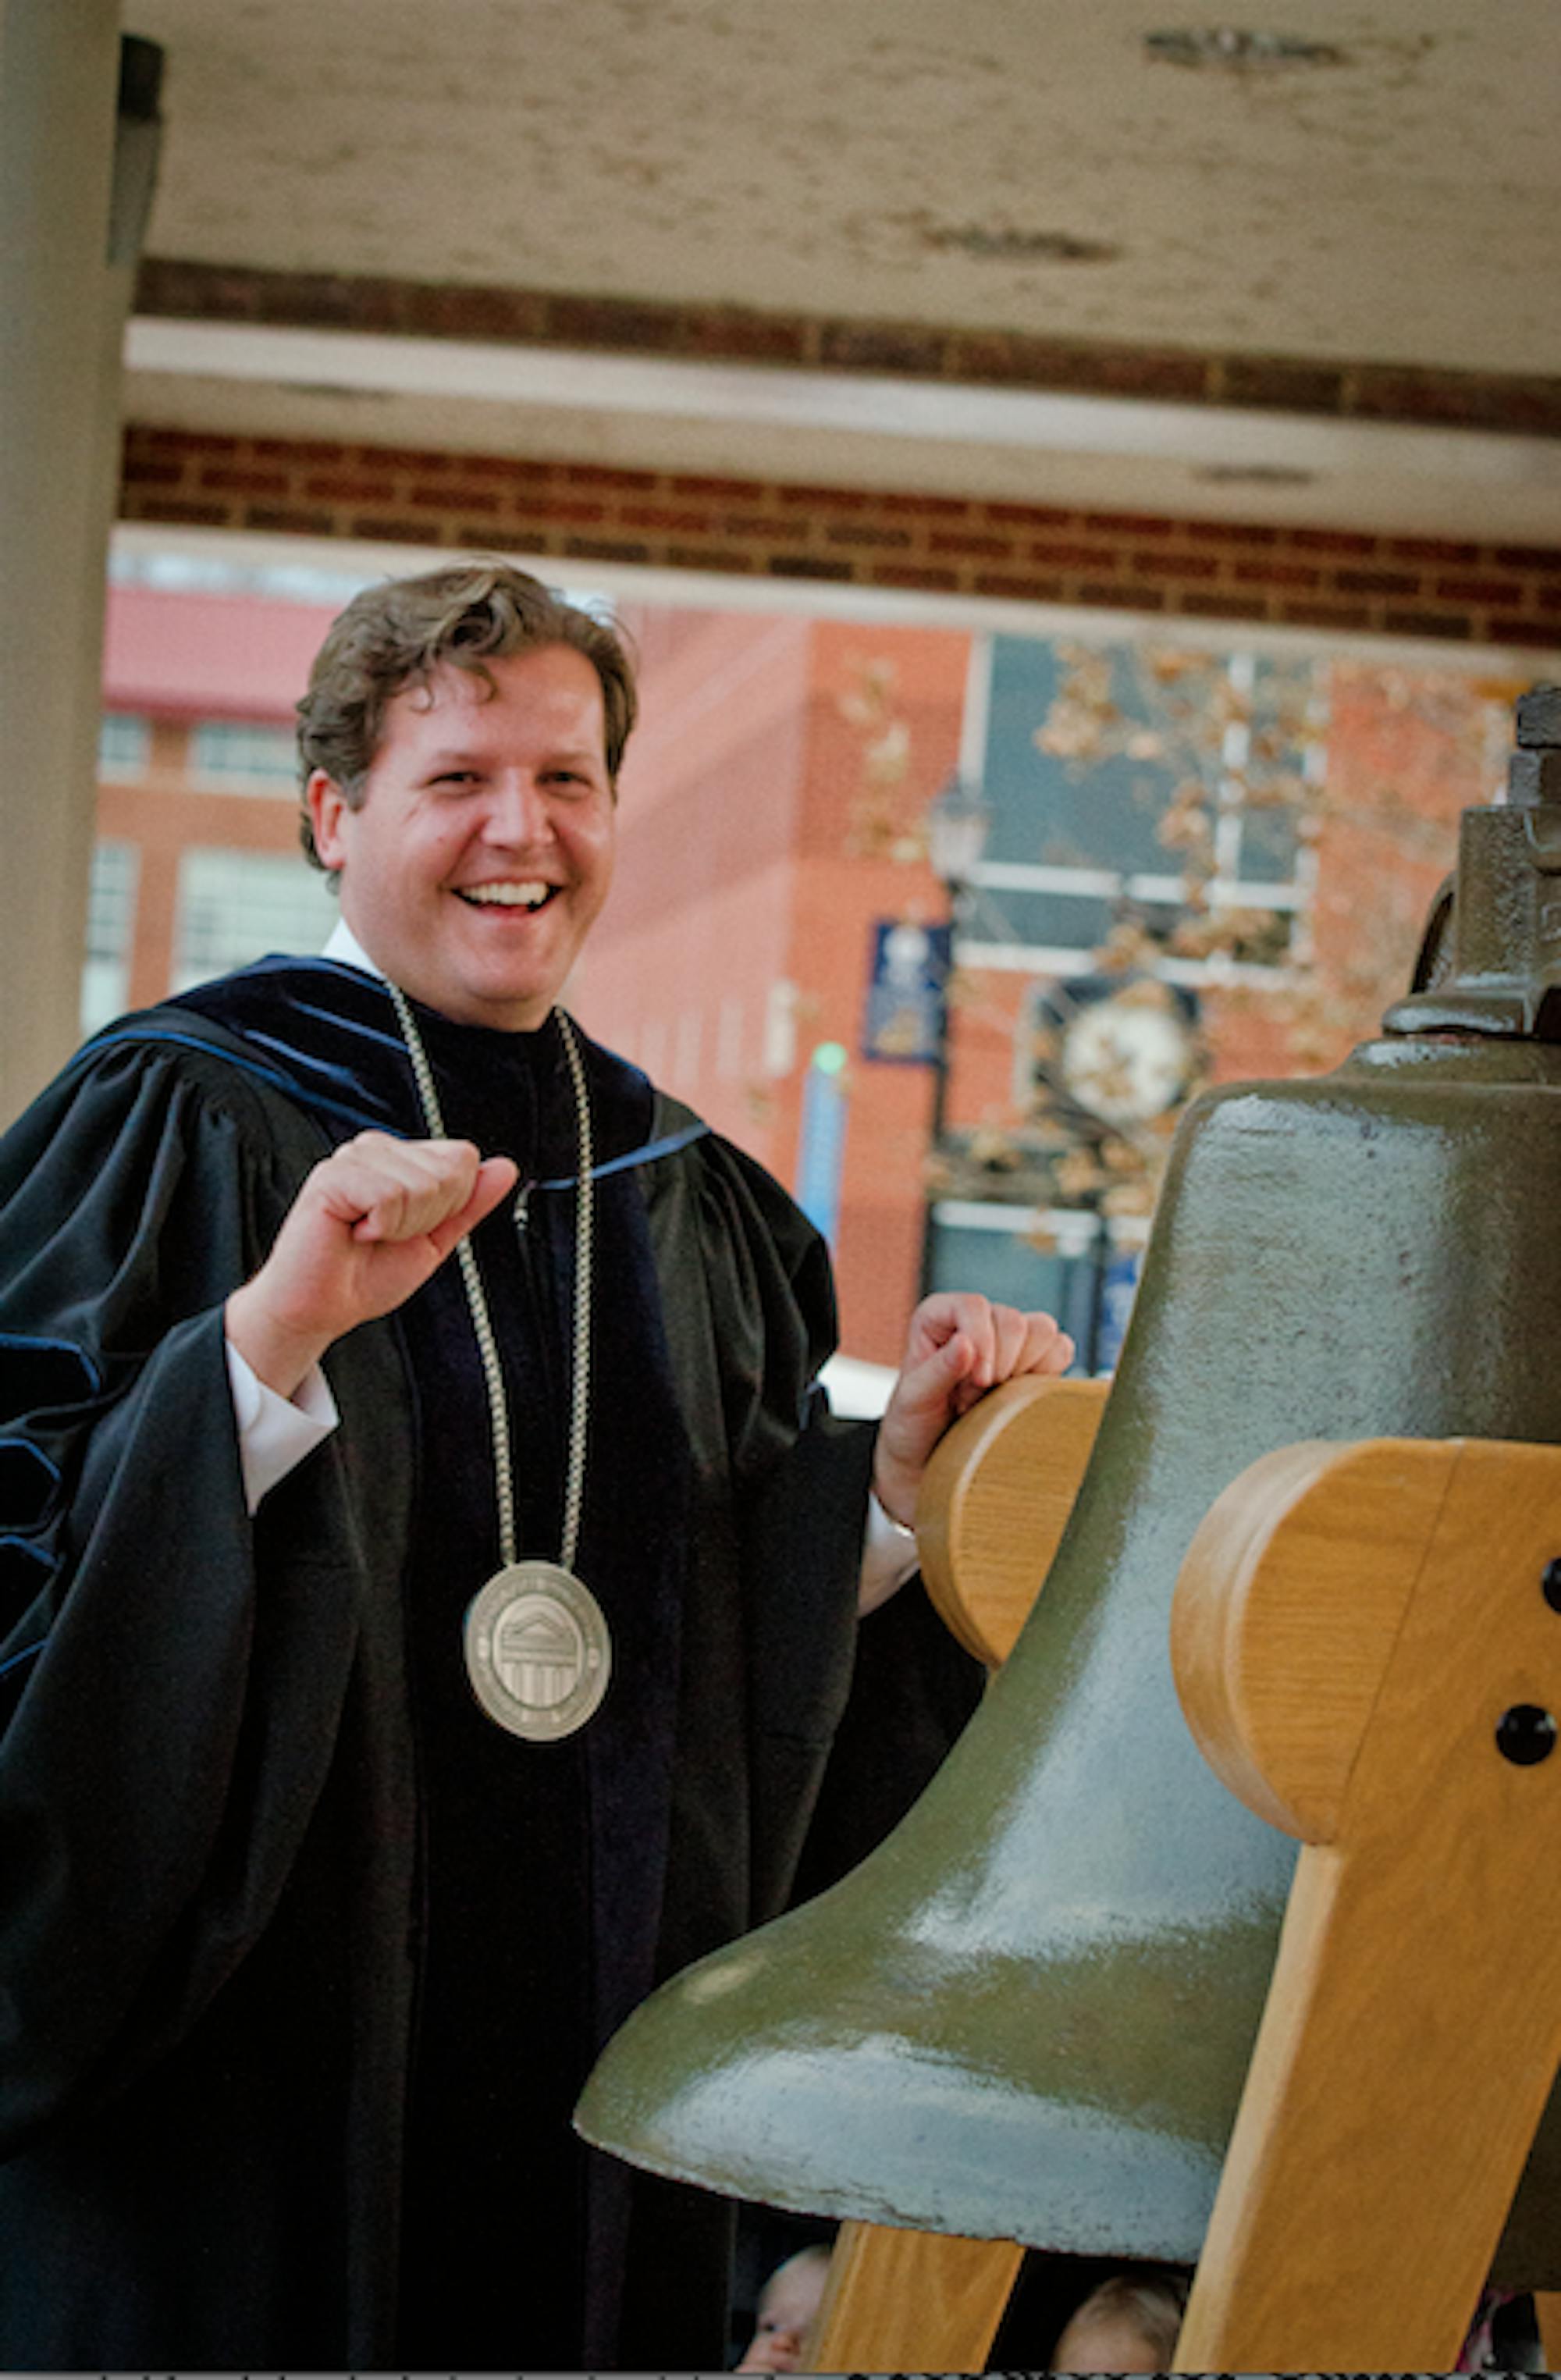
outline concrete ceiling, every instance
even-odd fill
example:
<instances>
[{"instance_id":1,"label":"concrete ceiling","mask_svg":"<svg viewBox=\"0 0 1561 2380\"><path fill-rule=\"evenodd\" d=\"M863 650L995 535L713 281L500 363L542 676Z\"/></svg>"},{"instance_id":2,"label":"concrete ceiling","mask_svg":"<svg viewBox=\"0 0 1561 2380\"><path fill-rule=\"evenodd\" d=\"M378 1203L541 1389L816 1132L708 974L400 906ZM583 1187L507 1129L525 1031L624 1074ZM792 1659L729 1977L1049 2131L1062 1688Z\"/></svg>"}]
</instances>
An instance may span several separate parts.
<instances>
[{"instance_id":1,"label":"concrete ceiling","mask_svg":"<svg viewBox=\"0 0 1561 2380\"><path fill-rule=\"evenodd\" d=\"M1180 64L1152 38L1204 29L1208 19L1138 0L127 0L126 26L166 45L164 154L148 253L241 271L497 287L1185 352L1561 382L1555 238L1561 213L1561 7L1543 0L1250 0L1225 63ZM158 320L133 325L127 409L144 421L872 483L1138 509L1561 541L1561 440L1513 422L1477 430L976 387L793 368L582 355L556 346L413 339ZM1322 50L1311 64L1275 55L1276 35Z\"/></svg>"}]
</instances>

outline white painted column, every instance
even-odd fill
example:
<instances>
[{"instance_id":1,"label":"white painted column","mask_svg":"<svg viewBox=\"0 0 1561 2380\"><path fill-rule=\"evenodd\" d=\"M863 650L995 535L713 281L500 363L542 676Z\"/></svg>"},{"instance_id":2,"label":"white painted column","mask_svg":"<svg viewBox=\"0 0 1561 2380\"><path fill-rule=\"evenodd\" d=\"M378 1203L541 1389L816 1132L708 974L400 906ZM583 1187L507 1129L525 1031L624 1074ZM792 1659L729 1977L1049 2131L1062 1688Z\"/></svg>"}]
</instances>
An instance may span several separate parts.
<instances>
[{"instance_id":1,"label":"white painted column","mask_svg":"<svg viewBox=\"0 0 1561 2380\"><path fill-rule=\"evenodd\" d=\"M108 253L119 49L118 0L0 0L0 1123L8 1122L76 1045L94 809L105 560L115 488L107 459L117 433L118 370L112 311L123 303L124 267L111 271Z\"/></svg>"}]
</instances>

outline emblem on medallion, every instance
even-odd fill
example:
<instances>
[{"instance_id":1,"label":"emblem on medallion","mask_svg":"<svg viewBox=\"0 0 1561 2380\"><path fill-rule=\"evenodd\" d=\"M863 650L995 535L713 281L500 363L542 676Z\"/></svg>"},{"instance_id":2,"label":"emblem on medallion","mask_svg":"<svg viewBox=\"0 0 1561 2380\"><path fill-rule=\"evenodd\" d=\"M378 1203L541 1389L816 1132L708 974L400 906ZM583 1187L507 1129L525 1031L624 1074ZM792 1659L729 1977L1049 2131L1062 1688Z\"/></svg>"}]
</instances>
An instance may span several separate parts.
<instances>
[{"instance_id":1,"label":"emblem on medallion","mask_svg":"<svg viewBox=\"0 0 1561 2380\"><path fill-rule=\"evenodd\" d=\"M475 1695L487 1715L507 1730L533 1742L557 1741L580 1729L600 1706L611 1674L611 1645L605 1618L590 1591L570 1572L555 1563L536 1560L511 1564L488 1582L468 1609L465 1633L466 1663Z\"/></svg>"}]
</instances>

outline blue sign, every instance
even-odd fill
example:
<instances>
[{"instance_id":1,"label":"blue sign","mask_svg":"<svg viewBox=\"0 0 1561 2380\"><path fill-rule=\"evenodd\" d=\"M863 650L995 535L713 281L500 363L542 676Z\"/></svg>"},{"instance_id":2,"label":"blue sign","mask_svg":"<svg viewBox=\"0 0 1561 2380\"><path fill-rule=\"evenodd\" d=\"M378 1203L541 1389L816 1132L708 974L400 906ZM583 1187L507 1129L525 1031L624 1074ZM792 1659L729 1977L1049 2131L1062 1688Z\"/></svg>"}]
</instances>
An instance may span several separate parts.
<instances>
[{"instance_id":1,"label":"blue sign","mask_svg":"<svg viewBox=\"0 0 1561 2380\"><path fill-rule=\"evenodd\" d=\"M1142 1249L1113 1247L1106 1262L1100 1299L1094 1367L1097 1375L1114 1372L1118 1366L1128 1324L1135 1300L1142 1263Z\"/></svg>"},{"instance_id":2,"label":"blue sign","mask_svg":"<svg viewBox=\"0 0 1561 2380\"><path fill-rule=\"evenodd\" d=\"M879 1062L923 1064L936 1062L945 1043L947 984L952 963L952 930L949 925L928 927L908 920L879 920L873 929L873 953L865 1007L863 1043L864 1057Z\"/></svg>"}]
</instances>

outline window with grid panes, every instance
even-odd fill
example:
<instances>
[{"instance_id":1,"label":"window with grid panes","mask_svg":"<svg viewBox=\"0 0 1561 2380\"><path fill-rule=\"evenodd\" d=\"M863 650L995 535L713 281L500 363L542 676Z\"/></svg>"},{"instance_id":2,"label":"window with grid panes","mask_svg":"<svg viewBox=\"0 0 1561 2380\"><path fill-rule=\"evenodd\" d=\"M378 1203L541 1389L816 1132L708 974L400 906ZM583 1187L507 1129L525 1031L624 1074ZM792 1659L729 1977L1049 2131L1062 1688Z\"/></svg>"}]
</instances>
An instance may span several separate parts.
<instances>
[{"instance_id":1,"label":"window with grid panes","mask_svg":"<svg viewBox=\"0 0 1561 2380\"><path fill-rule=\"evenodd\" d=\"M1320 719L1321 697L1308 663L1240 651L1194 657L1192 682L1210 698L1210 716L1180 718L1165 698L1163 674L1170 662L1152 647L1102 648L1097 658L1124 732L1074 756L1045 749L1038 740L1067 682L1064 643L1002 636L991 638L980 788L991 822L961 924L961 962L1054 978L1085 972L1126 908L1168 937L1187 909L1187 882L1174 841L1167 841L1180 786L1201 777L1213 823L1213 873L1205 890L1210 915L1236 912L1264 922L1253 956L1224 962L1167 954L1161 971L1190 986L1251 967L1270 979L1293 951L1312 897L1313 868L1298 797L1321 763L1318 736L1295 743L1289 723L1309 698Z\"/></svg>"},{"instance_id":2,"label":"window with grid panes","mask_svg":"<svg viewBox=\"0 0 1561 2380\"><path fill-rule=\"evenodd\" d=\"M99 718L98 769L101 776L111 778L134 778L144 774L150 759L151 740L150 722L144 716L109 711Z\"/></svg>"},{"instance_id":3,"label":"window with grid panes","mask_svg":"<svg viewBox=\"0 0 1561 2380\"><path fill-rule=\"evenodd\" d=\"M322 877L294 856L194 846L184 853L180 861L173 990L181 990L271 954L314 955L321 950L339 917L338 903Z\"/></svg>"},{"instance_id":4,"label":"window with grid panes","mask_svg":"<svg viewBox=\"0 0 1561 2380\"><path fill-rule=\"evenodd\" d=\"M92 1033L122 1013L127 1002L139 871L139 854L135 844L117 840L99 841L93 851L90 881L86 952L81 980L80 1022L83 1033Z\"/></svg>"},{"instance_id":5,"label":"window with grid panes","mask_svg":"<svg viewBox=\"0 0 1561 2380\"><path fill-rule=\"evenodd\" d=\"M190 775L215 787L295 796L297 784L297 752L292 729L251 722L202 721L193 724L190 735L188 764Z\"/></svg>"}]
</instances>

